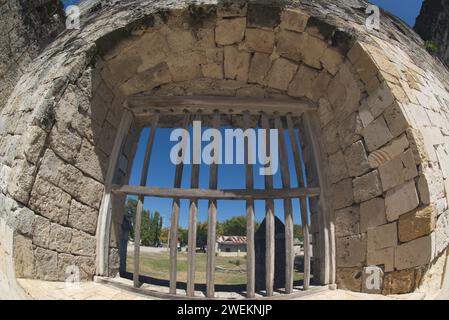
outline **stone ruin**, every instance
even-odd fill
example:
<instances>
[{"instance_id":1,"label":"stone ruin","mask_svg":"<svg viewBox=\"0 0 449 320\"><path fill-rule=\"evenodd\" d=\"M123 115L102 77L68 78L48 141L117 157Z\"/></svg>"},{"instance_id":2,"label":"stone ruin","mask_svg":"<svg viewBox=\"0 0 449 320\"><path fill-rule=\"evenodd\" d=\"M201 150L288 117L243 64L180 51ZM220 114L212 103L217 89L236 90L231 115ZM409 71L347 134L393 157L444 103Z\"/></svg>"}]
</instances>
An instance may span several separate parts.
<instances>
[{"instance_id":1,"label":"stone ruin","mask_svg":"<svg viewBox=\"0 0 449 320\"><path fill-rule=\"evenodd\" d=\"M276 217L275 220L275 258L274 281L274 290L284 288L285 280L285 260L286 256L285 247L285 227L281 220ZM256 290L266 290L265 277L265 265L266 261L265 259L266 237L266 219L260 225L254 236L255 242L255 258Z\"/></svg>"},{"instance_id":2,"label":"stone ruin","mask_svg":"<svg viewBox=\"0 0 449 320\"><path fill-rule=\"evenodd\" d=\"M0 241L0 297L23 297L24 293L16 279L25 278L63 282L67 265L79 266L83 281L92 281L95 275L106 277L116 275L119 266L118 251L124 199L114 198L114 210L100 210L111 151L124 109L123 103L127 97L144 92L157 96L178 95L237 96L291 98L306 97L319 105L318 113L308 116L307 125L315 131L313 137L319 147L313 153L306 140L306 170L319 182L322 192L318 200L311 203L311 231L319 283L359 292L372 292L363 281L370 266L375 266L382 273L382 285L375 292L386 294L399 294L420 291L431 294L446 288L449 281L446 269L449 240L449 74L446 68L427 53L419 36L396 17L383 13L379 30L369 30L365 27L367 2L360 0L318 1L204 1L200 4L188 0L160 1L122 1L97 5L82 13L81 30L65 30L60 4L57 0L38 1L38 6L27 5L32 1L0 0L0 23L6 32L0 36ZM134 122L127 135L115 181L127 182L140 129Z\"/></svg>"}]
</instances>

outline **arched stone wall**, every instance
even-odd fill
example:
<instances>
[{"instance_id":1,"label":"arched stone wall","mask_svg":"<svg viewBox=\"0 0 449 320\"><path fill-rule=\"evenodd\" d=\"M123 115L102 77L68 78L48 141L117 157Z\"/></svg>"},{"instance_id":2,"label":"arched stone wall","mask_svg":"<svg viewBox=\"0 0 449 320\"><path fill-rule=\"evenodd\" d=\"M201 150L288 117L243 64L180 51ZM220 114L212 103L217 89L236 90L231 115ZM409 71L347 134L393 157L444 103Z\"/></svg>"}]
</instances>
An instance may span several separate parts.
<instances>
[{"instance_id":1,"label":"arched stone wall","mask_svg":"<svg viewBox=\"0 0 449 320\"><path fill-rule=\"evenodd\" d=\"M13 235L13 250L9 250L8 266L14 262L17 277L64 280L65 266L73 264L80 266L85 281L94 276L98 231L96 227L106 171L126 96L142 92L150 92L155 95L207 95L310 98L319 104L318 115L308 117L303 126L308 133L307 146L315 145L315 149L306 148L308 175L319 177L324 196L312 208L314 239L329 256L320 262L326 274L321 275L322 283L337 283L340 288L371 293L363 284L366 266L376 265L382 270L384 282L380 291L386 294L411 292L421 285L437 289L443 273L436 266L444 265L448 242L449 151L448 74L415 41L414 34L392 18L384 16L380 32L366 30L359 9L367 5L363 1L351 6L344 0L339 7L318 1L315 6L265 2L191 6L184 2L168 7L160 2L136 11L132 4L106 8L94 15L82 29L61 35L33 64L29 74L21 78L0 116L0 219ZM109 257L109 274L113 275L118 266L118 243L121 217L118 209L112 217ZM124 154L121 178L126 182L139 129L132 127Z\"/></svg>"}]
</instances>

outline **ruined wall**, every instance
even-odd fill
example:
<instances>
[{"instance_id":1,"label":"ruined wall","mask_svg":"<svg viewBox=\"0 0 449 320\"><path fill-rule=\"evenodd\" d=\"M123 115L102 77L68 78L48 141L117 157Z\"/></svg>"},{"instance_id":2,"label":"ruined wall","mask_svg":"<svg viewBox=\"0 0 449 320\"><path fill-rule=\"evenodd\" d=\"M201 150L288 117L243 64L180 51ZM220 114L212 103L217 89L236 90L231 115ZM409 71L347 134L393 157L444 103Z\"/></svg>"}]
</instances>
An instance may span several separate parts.
<instances>
[{"instance_id":1,"label":"ruined wall","mask_svg":"<svg viewBox=\"0 0 449 320\"><path fill-rule=\"evenodd\" d=\"M11 0L1 0L0 5L0 27L2 31L0 35L0 111L1 111L18 80L27 70L28 65L35 59L45 46L59 33L63 30L64 20L64 14L61 3L55 0L35 1ZM14 206L8 207L6 199L2 193L0 197L0 296L15 298L21 298L25 297L15 281L13 263L13 250L20 251L22 246L13 247L13 233L16 228L21 228L28 223L24 214L19 223L14 216L20 212L24 213L23 207ZM7 150L1 150L0 154L4 154ZM7 181L0 181L1 186ZM24 255L22 259L28 259Z\"/></svg>"},{"instance_id":2,"label":"ruined wall","mask_svg":"<svg viewBox=\"0 0 449 320\"><path fill-rule=\"evenodd\" d=\"M435 52L449 67L449 1L445 0L425 0L421 11L416 22L415 29L421 36L424 40L433 42L437 47Z\"/></svg>"},{"instance_id":3,"label":"ruined wall","mask_svg":"<svg viewBox=\"0 0 449 320\"><path fill-rule=\"evenodd\" d=\"M79 31L72 31L57 39L31 67L31 71L19 81L0 117L0 212L15 232L14 243L20 244L13 252L17 276L54 280L63 280L65 265L74 264L84 270L84 279L92 279L95 269L97 218L109 156L123 109L123 97L142 92L150 92L155 95L204 95L308 98L318 103L319 111L310 122L319 138L319 154L309 151L309 176L317 176L312 160L319 161L322 170L320 182L329 212L328 225L317 222L322 216L318 210L313 212L314 241L326 242L336 261L328 261L330 274L323 278L323 283L336 283L343 289L370 292L362 283L365 267L377 265L383 274L382 293L408 293L419 287L436 258L445 259L444 252L448 244L449 149L448 74L420 45L415 34L400 22L388 16L383 17L381 31L368 32L364 25L364 1L342 1L337 2L318 1L301 4L286 2L289 11L270 2L251 4L191 6L182 1L168 5L163 2L146 6L144 10L136 11L132 1L102 9ZM117 268L117 247L122 213L116 210L112 218L110 269ZM127 146L123 153L122 181L126 181L139 128L132 128Z\"/></svg>"},{"instance_id":4,"label":"ruined wall","mask_svg":"<svg viewBox=\"0 0 449 320\"><path fill-rule=\"evenodd\" d=\"M65 24L63 8L59 0L30 1L24 0L0 0L0 30L2 30L0 37L0 110L1 110L17 81L26 71L28 65L54 37L62 31Z\"/></svg>"}]
</instances>

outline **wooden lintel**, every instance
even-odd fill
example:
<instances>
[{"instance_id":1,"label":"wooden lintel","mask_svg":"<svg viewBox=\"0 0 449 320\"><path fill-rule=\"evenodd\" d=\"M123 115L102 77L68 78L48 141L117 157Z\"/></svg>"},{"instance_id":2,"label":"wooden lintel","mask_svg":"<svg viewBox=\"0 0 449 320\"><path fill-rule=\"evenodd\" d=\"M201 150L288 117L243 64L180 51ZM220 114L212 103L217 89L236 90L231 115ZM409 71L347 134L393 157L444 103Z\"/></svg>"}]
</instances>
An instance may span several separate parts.
<instances>
[{"instance_id":1,"label":"wooden lintel","mask_svg":"<svg viewBox=\"0 0 449 320\"><path fill-rule=\"evenodd\" d=\"M295 99L270 99L247 97L228 97L206 96L172 96L160 97L140 95L127 98L127 107L138 117L142 117L149 116L156 112L163 114L177 115L182 114L187 110L192 113L199 113L207 115L213 114L215 110L219 110L223 114L241 114L245 112L252 114L260 114L262 110L267 114L275 114L273 113L300 115L306 112L312 112L317 111L317 104L307 98Z\"/></svg>"}]
</instances>

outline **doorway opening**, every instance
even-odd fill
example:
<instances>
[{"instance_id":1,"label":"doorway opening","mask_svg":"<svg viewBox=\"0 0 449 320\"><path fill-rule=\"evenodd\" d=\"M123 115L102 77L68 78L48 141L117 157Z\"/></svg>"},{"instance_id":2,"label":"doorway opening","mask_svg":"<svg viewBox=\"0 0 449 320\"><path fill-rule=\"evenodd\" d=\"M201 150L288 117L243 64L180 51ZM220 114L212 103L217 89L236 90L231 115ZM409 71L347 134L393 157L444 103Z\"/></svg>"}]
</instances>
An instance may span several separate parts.
<instances>
[{"instance_id":1,"label":"doorway opening","mask_svg":"<svg viewBox=\"0 0 449 320\"><path fill-rule=\"evenodd\" d=\"M133 170L137 183L111 186L111 196L126 196L127 205L124 216L128 230L122 230L121 253L121 275L132 279L135 288L160 286L166 294L213 298L244 296L248 298L269 297L309 290L310 284L319 282L312 269L314 239L310 231L310 202L320 196L320 186L307 183L318 179L308 179L302 152L300 125L304 113L314 111L307 102L300 100L280 100L204 97L156 97L141 96L128 99L127 106L133 118L143 130L141 136L141 165L137 156ZM228 168L219 161L215 149L210 154L216 160L206 164L193 161L170 163L167 158L169 153L157 140L172 130L183 127L186 136L194 130L195 121L201 121L204 131L213 128L220 133L230 128L245 130L254 129L274 130L276 134L276 150L269 150L273 145L268 134L264 135L266 142L265 155L273 151L279 160L278 171L260 175L265 166L252 161L259 143L253 144L249 135L244 135L244 161ZM235 215L223 203L240 203L240 214ZM180 139L181 151L189 144L189 139ZM164 178L161 184L151 177L162 173ZM190 160L203 148L199 145L200 150L193 149ZM161 210L161 200L165 203L166 210ZM157 160L163 154L167 161ZM222 231L223 225L227 225L227 231Z\"/></svg>"}]
</instances>

